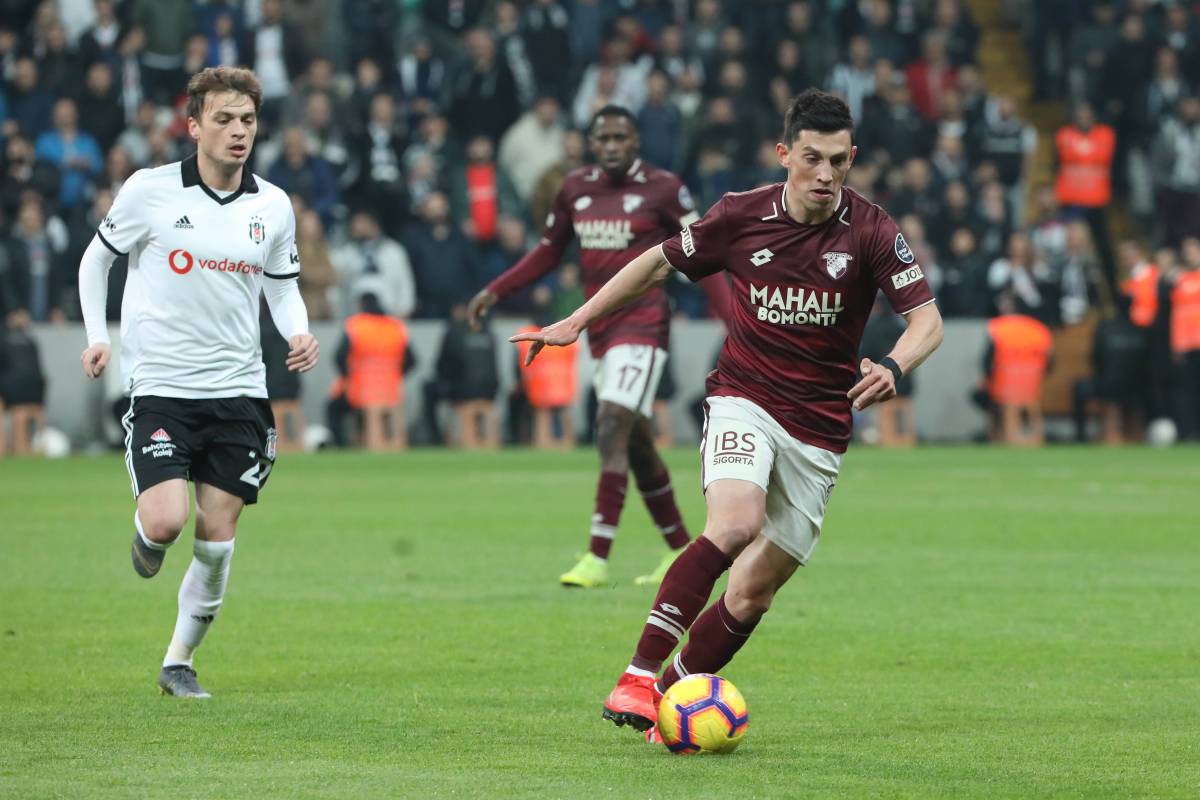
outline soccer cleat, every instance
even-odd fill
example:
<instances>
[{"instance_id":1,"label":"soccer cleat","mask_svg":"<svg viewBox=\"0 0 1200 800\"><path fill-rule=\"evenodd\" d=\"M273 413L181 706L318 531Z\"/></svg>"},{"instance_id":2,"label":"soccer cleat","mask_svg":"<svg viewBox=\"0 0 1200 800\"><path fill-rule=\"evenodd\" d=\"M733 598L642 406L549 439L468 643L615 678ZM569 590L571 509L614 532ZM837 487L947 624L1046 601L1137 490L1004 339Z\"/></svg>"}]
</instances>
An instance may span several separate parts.
<instances>
[{"instance_id":1,"label":"soccer cleat","mask_svg":"<svg viewBox=\"0 0 1200 800\"><path fill-rule=\"evenodd\" d=\"M161 567L166 553L165 549L155 549L148 547L142 539L141 535L135 531L131 551L133 568L137 574L144 578L151 578L155 576Z\"/></svg>"},{"instance_id":2,"label":"soccer cleat","mask_svg":"<svg viewBox=\"0 0 1200 800\"><path fill-rule=\"evenodd\" d=\"M575 566L569 571L560 576L560 583L565 587L594 588L605 586L608 582L608 570L606 562L589 552L585 554Z\"/></svg>"},{"instance_id":3,"label":"soccer cleat","mask_svg":"<svg viewBox=\"0 0 1200 800\"><path fill-rule=\"evenodd\" d=\"M634 580L635 585L642 586L659 586L669 568L683 551L683 549L673 550L664 555L658 566L649 574L636 577Z\"/></svg>"},{"instance_id":4,"label":"soccer cleat","mask_svg":"<svg viewBox=\"0 0 1200 800\"><path fill-rule=\"evenodd\" d=\"M645 731L645 739L648 744L665 744L657 725L655 725Z\"/></svg>"},{"instance_id":5,"label":"soccer cleat","mask_svg":"<svg viewBox=\"0 0 1200 800\"><path fill-rule=\"evenodd\" d=\"M204 699L210 698L212 696L198 684L196 671L187 665L172 665L161 668L158 683L162 694L185 698Z\"/></svg>"},{"instance_id":6,"label":"soccer cleat","mask_svg":"<svg viewBox=\"0 0 1200 800\"><path fill-rule=\"evenodd\" d=\"M619 727L627 724L639 731L647 731L654 728L658 715L658 705L663 695L656 688L656 678L624 673L604 703L602 718L611 721Z\"/></svg>"}]
</instances>

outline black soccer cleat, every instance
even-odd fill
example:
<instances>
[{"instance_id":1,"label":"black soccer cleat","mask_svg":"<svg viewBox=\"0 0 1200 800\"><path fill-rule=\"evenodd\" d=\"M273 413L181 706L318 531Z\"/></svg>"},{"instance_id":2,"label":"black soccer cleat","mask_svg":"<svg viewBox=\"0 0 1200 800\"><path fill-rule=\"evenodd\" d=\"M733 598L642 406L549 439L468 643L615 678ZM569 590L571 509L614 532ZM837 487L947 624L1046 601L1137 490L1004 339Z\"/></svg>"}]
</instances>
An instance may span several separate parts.
<instances>
[{"instance_id":1,"label":"black soccer cleat","mask_svg":"<svg viewBox=\"0 0 1200 800\"><path fill-rule=\"evenodd\" d=\"M152 578L158 573L165 557L166 549L153 549L146 545L139 533L135 532L131 549L132 564L136 573L143 578Z\"/></svg>"},{"instance_id":2,"label":"black soccer cleat","mask_svg":"<svg viewBox=\"0 0 1200 800\"><path fill-rule=\"evenodd\" d=\"M158 683L162 694L185 698L206 699L212 696L198 684L196 671L187 665L174 665L161 668Z\"/></svg>"}]
</instances>

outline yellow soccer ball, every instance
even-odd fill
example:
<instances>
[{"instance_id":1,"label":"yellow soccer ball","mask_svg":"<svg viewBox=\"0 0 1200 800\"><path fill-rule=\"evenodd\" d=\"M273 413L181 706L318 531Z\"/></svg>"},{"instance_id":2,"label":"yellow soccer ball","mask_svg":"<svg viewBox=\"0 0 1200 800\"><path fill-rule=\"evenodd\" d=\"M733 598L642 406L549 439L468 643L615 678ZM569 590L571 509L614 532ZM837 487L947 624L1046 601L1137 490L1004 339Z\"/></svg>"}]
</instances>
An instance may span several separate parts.
<instances>
[{"instance_id":1,"label":"yellow soccer ball","mask_svg":"<svg viewBox=\"0 0 1200 800\"><path fill-rule=\"evenodd\" d=\"M731 753L738 747L748 728L748 709L742 694L730 681L715 675L695 674L684 678L670 687L663 696L659 706L658 729L664 743L673 754L703 753Z\"/></svg>"}]
</instances>

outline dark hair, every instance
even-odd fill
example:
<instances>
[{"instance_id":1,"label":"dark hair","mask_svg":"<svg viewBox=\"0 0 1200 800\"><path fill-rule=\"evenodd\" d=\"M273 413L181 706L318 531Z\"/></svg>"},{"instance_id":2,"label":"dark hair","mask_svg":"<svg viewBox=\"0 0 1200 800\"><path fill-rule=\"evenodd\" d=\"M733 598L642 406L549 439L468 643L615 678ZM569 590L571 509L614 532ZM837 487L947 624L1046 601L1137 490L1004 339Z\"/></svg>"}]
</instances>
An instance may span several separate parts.
<instances>
[{"instance_id":1,"label":"dark hair","mask_svg":"<svg viewBox=\"0 0 1200 800\"><path fill-rule=\"evenodd\" d=\"M790 147L804 130L812 130L822 133L833 133L844 130L849 130L853 138L854 122L847 104L836 96L810 87L792 100L785 115L784 128L784 143Z\"/></svg>"},{"instance_id":2,"label":"dark hair","mask_svg":"<svg viewBox=\"0 0 1200 800\"><path fill-rule=\"evenodd\" d=\"M610 104L604 106L595 112L587 128L587 132L590 136L601 117L610 116L625 117L629 122L636 132L637 126L637 120L635 116L629 109L618 105Z\"/></svg>"},{"instance_id":3,"label":"dark hair","mask_svg":"<svg viewBox=\"0 0 1200 800\"><path fill-rule=\"evenodd\" d=\"M220 66L207 68L195 74L189 81L187 87L187 116L200 121L203 110L206 95L211 92L232 91L247 95L251 100L257 113L261 108L262 96L261 83L250 69Z\"/></svg>"}]
</instances>

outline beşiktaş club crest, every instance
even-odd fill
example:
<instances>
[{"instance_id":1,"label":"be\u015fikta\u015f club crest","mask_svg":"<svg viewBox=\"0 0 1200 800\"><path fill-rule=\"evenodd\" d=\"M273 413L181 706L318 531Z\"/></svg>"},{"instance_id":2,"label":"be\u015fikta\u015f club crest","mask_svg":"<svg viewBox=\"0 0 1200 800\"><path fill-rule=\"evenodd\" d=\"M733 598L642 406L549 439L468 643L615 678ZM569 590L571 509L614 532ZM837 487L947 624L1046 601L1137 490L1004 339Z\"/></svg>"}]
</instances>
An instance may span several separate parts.
<instances>
[{"instance_id":1,"label":"be\u015fikta\u015f club crest","mask_svg":"<svg viewBox=\"0 0 1200 800\"><path fill-rule=\"evenodd\" d=\"M249 229L249 234L252 241L256 244L261 244L265 239L265 227L260 216L254 216L250 218Z\"/></svg>"},{"instance_id":2,"label":"be\u015fikta\u015f club crest","mask_svg":"<svg viewBox=\"0 0 1200 800\"><path fill-rule=\"evenodd\" d=\"M831 277L835 279L839 278L847 271L849 263L854 257L850 254L842 252L828 252L823 254L826 270Z\"/></svg>"},{"instance_id":3,"label":"be\u015fikta\u015f club crest","mask_svg":"<svg viewBox=\"0 0 1200 800\"><path fill-rule=\"evenodd\" d=\"M624 194L622 200L624 213L628 214L632 213L643 204L643 197L633 194Z\"/></svg>"}]
</instances>

